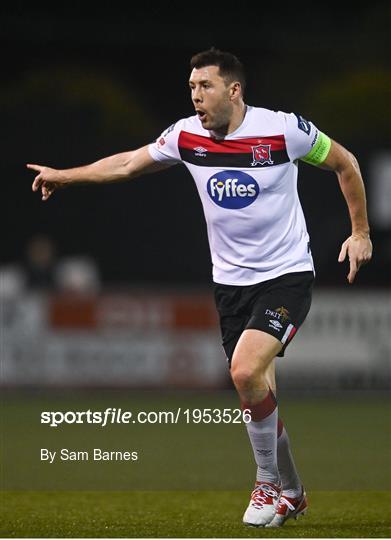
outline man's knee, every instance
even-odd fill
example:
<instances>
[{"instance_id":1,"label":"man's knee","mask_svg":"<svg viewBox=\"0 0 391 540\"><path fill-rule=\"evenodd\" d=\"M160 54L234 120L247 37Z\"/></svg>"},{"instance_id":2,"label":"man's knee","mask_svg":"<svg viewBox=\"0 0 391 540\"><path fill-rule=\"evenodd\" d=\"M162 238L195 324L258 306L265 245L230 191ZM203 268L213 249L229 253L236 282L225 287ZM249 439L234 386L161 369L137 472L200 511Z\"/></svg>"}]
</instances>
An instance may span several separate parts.
<instances>
[{"instance_id":1,"label":"man's knee","mask_svg":"<svg viewBox=\"0 0 391 540\"><path fill-rule=\"evenodd\" d=\"M255 381L260 377L262 377L262 371L252 366L247 365L237 362L231 366L231 375L234 385L239 389L246 389L252 387Z\"/></svg>"},{"instance_id":2,"label":"man's knee","mask_svg":"<svg viewBox=\"0 0 391 540\"><path fill-rule=\"evenodd\" d=\"M231 368L231 377L237 389L244 389L251 388L255 384L266 381L270 378L270 368L274 358L280 349L280 345L275 338L257 330L246 330L243 334L235 350L232 361Z\"/></svg>"},{"instance_id":3,"label":"man's knee","mask_svg":"<svg viewBox=\"0 0 391 540\"><path fill-rule=\"evenodd\" d=\"M240 354L234 355L231 368L231 377L236 387L244 389L249 388L262 381L267 379L268 369L273 358L259 353L259 354L245 356Z\"/></svg>"}]
</instances>

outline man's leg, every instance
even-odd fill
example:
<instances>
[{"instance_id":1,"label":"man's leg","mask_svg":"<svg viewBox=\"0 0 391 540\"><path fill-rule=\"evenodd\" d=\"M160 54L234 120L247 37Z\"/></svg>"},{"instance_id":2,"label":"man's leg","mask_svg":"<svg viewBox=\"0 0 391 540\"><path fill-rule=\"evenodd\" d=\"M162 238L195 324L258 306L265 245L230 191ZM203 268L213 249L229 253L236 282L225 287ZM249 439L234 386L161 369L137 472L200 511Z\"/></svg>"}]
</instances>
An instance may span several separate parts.
<instances>
[{"instance_id":1,"label":"man's leg","mask_svg":"<svg viewBox=\"0 0 391 540\"><path fill-rule=\"evenodd\" d=\"M278 420L277 439L277 456L278 468L284 495L291 497L298 497L301 493L302 489L302 485L296 469L290 447L290 441L285 427L280 417ZM270 364L265 375L268 385L276 397L276 390L275 367L275 359Z\"/></svg>"},{"instance_id":2,"label":"man's leg","mask_svg":"<svg viewBox=\"0 0 391 540\"><path fill-rule=\"evenodd\" d=\"M273 519L280 491L280 481L277 462L277 432L278 410L275 396L268 382L268 372L274 358L282 348L281 342L273 336L257 329L246 329L241 335L234 352L231 367L231 376L239 395L242 407L251 411L252 420L246 425L258 468L257 481L249 506L245 513L243 520L246 524L257 526L264 526Z\"/></svg>"},{"instance_id":3,"label":"man's leg","mask_svg":"<svg viewBox=\"0 0 391 540\"><path fill-rule=\"evenodd\" d=\"M295 465L291 451L289 436L282 421L279 417L278 421L277 440L277 459L282 488L281 496L277 508L276 514L271 522L265 525L269 527L280 527L284 524L286 520L292 517L296 517L300 514L305 513L308 505L305 493ZM275 361L274 359L267 368L266 377L269 386L276 396ZM262 473L258 467L257 478Z\"/></svg>"}]
</instances>

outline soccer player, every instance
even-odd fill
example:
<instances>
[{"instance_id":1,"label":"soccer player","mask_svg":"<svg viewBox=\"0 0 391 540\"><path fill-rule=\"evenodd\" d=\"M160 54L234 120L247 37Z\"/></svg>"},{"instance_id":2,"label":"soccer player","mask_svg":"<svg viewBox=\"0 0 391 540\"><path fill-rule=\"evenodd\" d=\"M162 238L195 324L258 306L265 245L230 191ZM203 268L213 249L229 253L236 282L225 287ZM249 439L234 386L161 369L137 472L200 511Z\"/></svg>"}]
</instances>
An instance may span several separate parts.
<instances>
[{"instance_id":1,"label":"soccer player","mask_svg":"<svg viewBox=\"0 0 391 540\"><path fill-rule=\"evenodd\" d=\"M242 64L234 55L213 48L195 55L191 60L190 91L196 115L178 121L163 132L155 142L139 149L110 156L85 166L62 170L34 164L26 166L38 172L31 189L41 192L44 202L59 188L82 183L100 183L124 181L180 163L185 165L195 180L205 213L212 261L216 303L220 318L223 345L228 361L231 375L243 408L251 410L251 419L247 428L257 467L255 487L242 521L247 525L279 527L288 519L305 512L307 505L306 495L293 460L287 431L278 416L275 375L275 356L282 356L309 311L314 275L308 232L297 192L298 160L335 172L350 214L352 233L342 244L338 260L342 263L348 255L350 266L347 282L352 283L360 266L370 260L372 251L366 209L365 190L357 161L351 153L298 114L278 112L247 105L244 101L245 78Z\"/></svg>"}]
</instances>

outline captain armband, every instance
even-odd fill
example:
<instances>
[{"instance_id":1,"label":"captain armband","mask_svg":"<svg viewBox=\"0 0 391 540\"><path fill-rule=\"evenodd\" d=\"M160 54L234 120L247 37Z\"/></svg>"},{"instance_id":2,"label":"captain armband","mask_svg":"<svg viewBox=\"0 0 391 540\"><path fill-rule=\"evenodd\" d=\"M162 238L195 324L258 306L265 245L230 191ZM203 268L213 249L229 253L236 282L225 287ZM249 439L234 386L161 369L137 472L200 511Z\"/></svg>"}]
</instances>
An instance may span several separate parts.
<instances>
[{"instance_id":1,"label":"captain armband","mask_svg":"<svg viewBox=\"0 0 391 540\"><path fill-rule=\"evenodd\" d=\"M300 158L304 162L314 165L319 165L324 162L328 155L331 145L331 139L325 134L319 131L318 132L318 136L316 141L314 145L308 154Z\"/></svg>"}]
</instances>

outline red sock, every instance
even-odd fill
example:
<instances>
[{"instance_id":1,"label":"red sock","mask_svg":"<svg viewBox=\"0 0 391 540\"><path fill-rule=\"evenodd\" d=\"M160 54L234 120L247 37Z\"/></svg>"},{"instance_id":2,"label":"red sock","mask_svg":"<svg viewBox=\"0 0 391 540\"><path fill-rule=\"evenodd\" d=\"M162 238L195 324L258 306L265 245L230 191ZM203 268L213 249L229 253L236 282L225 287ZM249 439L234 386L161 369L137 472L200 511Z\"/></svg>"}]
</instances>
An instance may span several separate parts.
<instances>
[{"instance_id":1,"label":"red sock","mask_svg":"<svg viewBox=\"0 0 391 540\"><path fill-rule=\"evenodd\" d=\"M250 409L252 421L258 422L262 420L268 416L274 411L277 406L277 401L271 389L268 394L261 402L252 405L242 401L241 405L242 409Z\"/></svg>"}]
</instances>

